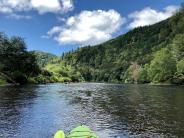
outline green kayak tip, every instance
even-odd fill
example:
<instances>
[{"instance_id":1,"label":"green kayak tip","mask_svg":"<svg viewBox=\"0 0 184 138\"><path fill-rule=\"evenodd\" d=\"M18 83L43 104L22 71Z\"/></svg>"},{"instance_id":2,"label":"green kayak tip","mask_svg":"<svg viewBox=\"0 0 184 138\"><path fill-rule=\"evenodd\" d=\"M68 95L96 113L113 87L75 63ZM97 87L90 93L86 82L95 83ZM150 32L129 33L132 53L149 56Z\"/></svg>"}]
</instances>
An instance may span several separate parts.
<instances>
[{"instance_id":1,"label":"green kayak tip","mask_svg":"<svg viewBox=\"0 0 184 138\"><path fill-rule=\"evenodd\" d=\"M80 125L82 126L79 126L70 131L70 134L69 132L68 136L65 137L65 135L63 131L62 130L58 130L54 136L54 138L99 138L94 132L90 130L90 128L84 125Z\"/></svg>"},{"instance_id":2,"label":"green kayak tip","mask_svg":"<svg viewBox=\"0 0 184 138\"><path fill-rule=\"evenodd\" d=\"M58 130L54 136L54 138L65 138L65 134L64 133L62 130Z\"/></svg>"}]
</instances>

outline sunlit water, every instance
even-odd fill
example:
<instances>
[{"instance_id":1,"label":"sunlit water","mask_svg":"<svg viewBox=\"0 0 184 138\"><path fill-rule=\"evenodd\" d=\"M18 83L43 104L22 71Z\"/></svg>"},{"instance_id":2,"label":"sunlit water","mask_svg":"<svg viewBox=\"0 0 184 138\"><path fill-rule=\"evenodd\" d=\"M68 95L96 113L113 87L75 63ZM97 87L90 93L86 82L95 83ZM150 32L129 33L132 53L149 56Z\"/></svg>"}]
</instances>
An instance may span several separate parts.
<instances>
[{"instance_id":1,"label":"sunlit water","mask_svg":"<svg viewBox=\"0 0 184 138\"><path fill-rule=\"evenodd\" d=\"M17 87L10 86L0 87L0 137L5 138L52 138L57 129L61 128L67 133L73 128L81 124L84 124L88 126L93 130L102 138L113 138L144 137L184 137L184 87L168 86L131 85L118 85L108 84L86 83L81 83L77 84L61 84L39 85L32 85Z\"/></svg>"}]
</instances>

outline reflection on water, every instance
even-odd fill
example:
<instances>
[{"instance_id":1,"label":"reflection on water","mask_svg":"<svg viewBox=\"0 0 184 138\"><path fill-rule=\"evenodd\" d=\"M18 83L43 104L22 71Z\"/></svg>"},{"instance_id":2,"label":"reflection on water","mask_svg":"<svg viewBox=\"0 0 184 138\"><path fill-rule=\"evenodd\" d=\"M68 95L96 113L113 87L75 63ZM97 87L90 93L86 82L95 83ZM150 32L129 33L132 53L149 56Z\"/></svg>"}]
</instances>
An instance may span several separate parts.
<instances>
[{"instance_id":1,"label":"reflection on water","mask_svg":"<svg viewBox=\"0 0 184 138\"><path fill-rule=\"evenodd\" d=\"M7 86L5 87L0 87L0 137L13 137L17 138L21 137L26 138L41 138L52 137L55 131L60 128L68 132L74 127L80 124L84 124L89 126L95 131L96 131L101 138L109 138L113 137L116 138L139 137L184 137L184 87L166 86L133 85L120 85L108 84L86 83L82 83L78 84L62 84L40 85L33 85L18 87Z\"/></svg>"}]
</instances>

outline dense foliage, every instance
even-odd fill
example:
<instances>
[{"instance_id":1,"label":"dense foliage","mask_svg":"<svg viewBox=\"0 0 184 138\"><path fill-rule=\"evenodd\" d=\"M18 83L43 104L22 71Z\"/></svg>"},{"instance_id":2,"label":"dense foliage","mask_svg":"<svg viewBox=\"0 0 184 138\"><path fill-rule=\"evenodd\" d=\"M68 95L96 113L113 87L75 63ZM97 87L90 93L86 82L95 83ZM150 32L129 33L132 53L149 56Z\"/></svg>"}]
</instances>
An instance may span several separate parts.
<instances>
[{"instance_id":1,"label":"dense foliage","mask_svg":"<svg viewBox=\"0 0 184 138\"><path fill-rule=\"evenodd\" d=\"M82 76L79 71L78 71L71 66L69 65L64 64L63 59L62 61L59 57L51 55L47 53L39 52L37 51L36 57L38 65L42 67L42 70L40 74L36 77L30 79L31 82L36 83L45 83L62 82L80 82L84 81L83 77ZM38 58L37 56L38 53ZM42 63L44 62L45 64ZM41 55L43 56L40 56ZM41 57L43 58L40 58ZM47 59L48 58L50 59ZM48 62L45 62L46 61Z\"/></svg>"},{"instance_id":2,"label":"dense foliage","mask_svg":"<svg viewBox=\"0 0 184 138\"><path fill-rule=\"evenodd\" d=\"M7 38L4 34L0 34L0 75L7 79L7 81L15 83L21 83L19 84L26 83L29 77L36 76L39 72L40 71L39 68L36 63L35 56L31 53L26 51L26 45L23 39L18 37Z\"/></svg>"},{"instance_id":3,"label":"dense foliage","mask_svg":"<svg viewBox=\"0 0 184 138\"><path fill-rule=\"evenodd\" d=\"M184 9L182 8L177 14L170 18L166 20L156 24L150 26L140 27L133 30L124 35L99 45L95 46L88 46L77 50L73 52L66 53L64 57L66 63L75 67L82 75L86 81L109 82L132 83L147 83L151 82L155 83L162 82L169 82L182 84L184 81L183 67L184 59Z\"/></svg>"},{"instance_id":4,"label":"dense foliage","mask_svg":"<svg viewBox=\"0 0 184 138\"><path fill-rule=\"evenodd\" d=\"M6 82L17 84L24 84L28 82L31 83L40 83L61 82L66 82L70 81L74 82L83 81L81 74L69 65L65 65L61 59L54 55L47 53L36 51L28 52L26 48L26 45L23 39L19 37L14 37L10 38L6 37L2 32L0 35L0 84L4 84Z\"/></svg>"},{"instance_id":5,"label":"dense foliage","mask_svg":"<svg viewBox=\"0 0 184 138\"><path fill-rule=\"evenodd\" d=\"M58 57L57 56L52 54L39 51L33 51L31 52L35 55L37 63L41 68L45 67L48 63L51 63L55 61Z\"/></svg>"}]
</instances>

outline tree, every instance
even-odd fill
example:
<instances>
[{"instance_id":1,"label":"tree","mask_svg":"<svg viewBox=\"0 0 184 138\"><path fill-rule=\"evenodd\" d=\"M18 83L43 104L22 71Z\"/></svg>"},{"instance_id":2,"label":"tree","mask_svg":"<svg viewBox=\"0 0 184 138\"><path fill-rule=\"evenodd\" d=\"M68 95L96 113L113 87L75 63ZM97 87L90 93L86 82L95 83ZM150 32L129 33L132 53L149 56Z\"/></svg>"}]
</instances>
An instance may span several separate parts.
<instances>
[{"instance_id":1,"label":"tree","mask_svg":"<svg viewBox=\"0 0 184 138\"><path fill-rule=\"evenodd\" d=\"M184 75L184 59L180 60L177 64L177 73L180 74Z\"/></svg>"},{"instance_id":2,"label":"tree","mask_svg":"<svg viewBox=\"0 0 184 138\"><path fill-rule=\"evenodd\" d=\"M146 64L144 66L140 68L138 79L138 82L143 83L149 83L150 82L149 78L148 69L149 71L149 66L150 65Z\"/></svg>"},{"instance_id":3,"label":"tree","mask_svg":"<svg viewBox=\"0 0 184 138\"><path fill-rule=\"evenodd\" d=\"M155 54L154 58L151 62L150 67L148 72L149 74L149 76L152 82L162 82L166 81L171 78L172 78L174 74L176 71L176 62L169 50L166 48L164 48L162 49Z\"/></svg>"},{"instance_id":4,"label":"tree","mask_svg":"<svg viewBox=\"0 0 184 138\"><path fill-rule=\"evenodd\" d=\"M181 10L184 10L184 2L182 2L181 5Z\"/></svg>"},{"instance_id":5,"label":"tree","mask_svg":"<svg viewBox=\"0 0 184 138\"><path fill-rule=\"evenodd\" d=\"M32 76L37 75L39 71L40 71L38 66L37 66L35 57L32 53L28 52L27 53L26 45L23 39L19 37L13 37L9 39L4 35L0 35L0 72L4 74L13 80L18 83L26 83L29 77Z\"/></svg>"},{"instance_id":6,"label":"tree","mask_svg":"<svg viewBox=\"0 0 184 138\"><path fill-rule=\"evenodd\" d=\"M139 65L135 62L133 62L127 70L124 76L124 77L125 82L133 83L131 82L136 83L137 83L139 78L139 73L141 68L140 65Z\"/></svg>"},{"instance_id":7,"label":"tree","mask_svg":"<svg viewBox=\"0 0 184 138\"><path fill-rule=\"evenodd\" d=\"M184 58L184 34L178 34L180 35L176 35L171 45L172 49L171 47L173 55L176 60L179 61L183 58Z\"/></svg>"},{"instance_id":8,"label":"tree","mask_svg":"<svg viewBox=\"0 0 184 138\"><path fill-rule=\"evenodd\" d=\"M177 72L176 72L172 81L172 82L176 84L181 84L179 85L184 84L184 59L183 59L181 60L177 63Z\"/></svg>"}]
</instances>

